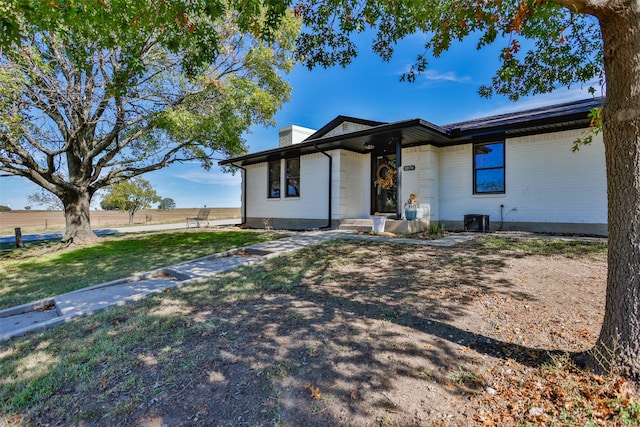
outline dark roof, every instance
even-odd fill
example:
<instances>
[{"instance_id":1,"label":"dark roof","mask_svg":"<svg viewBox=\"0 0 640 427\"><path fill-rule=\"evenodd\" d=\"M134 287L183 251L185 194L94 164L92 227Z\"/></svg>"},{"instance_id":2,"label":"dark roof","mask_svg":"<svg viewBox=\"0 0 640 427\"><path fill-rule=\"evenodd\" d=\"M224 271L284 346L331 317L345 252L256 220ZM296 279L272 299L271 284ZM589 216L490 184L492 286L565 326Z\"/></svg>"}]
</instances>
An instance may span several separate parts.
<instances>
[{"instance_id":1,"label":"dark roof","mask_svg":"<svg viewBox=\"0 0 640 427\"><path fill-rule=\"evenodd\" d=\"M604 104L604 98L599 97L573 102L559 104L499 115L492 116L449 124L442 126L452 137L495 131L508 133L514 131L522 131L530 128L534 128L542 132L554 131L557 126L565 127L576 121L582 124L587 117L587 113L593 108L600 107Z\"/></svg>"},{"instance_id":2,"label":"dark roof","mask_svg":"<svg viewBox=\"0 0 640 427\"><path fill-rule=\"evenodd\" d=\"M370 151L365 145L373 144L380 150L395 151L395 142L399 139L403 147L432 144L440 147L475 142L484 142L504 138L588 127L589 123L588 112L592 109L603 105L604 97L585 100L476 119L439 126L420 119L413 119L389 123L371 121L344 116L338 116L322 128L300 143L237 157L219 162L220 165L248 165L288 157L295 157L305 154L339 148L362 153ZM331 130L345 121L367 125L372 127L351 133L331 136L324 136Z\"/></svg>"}]
</instances>

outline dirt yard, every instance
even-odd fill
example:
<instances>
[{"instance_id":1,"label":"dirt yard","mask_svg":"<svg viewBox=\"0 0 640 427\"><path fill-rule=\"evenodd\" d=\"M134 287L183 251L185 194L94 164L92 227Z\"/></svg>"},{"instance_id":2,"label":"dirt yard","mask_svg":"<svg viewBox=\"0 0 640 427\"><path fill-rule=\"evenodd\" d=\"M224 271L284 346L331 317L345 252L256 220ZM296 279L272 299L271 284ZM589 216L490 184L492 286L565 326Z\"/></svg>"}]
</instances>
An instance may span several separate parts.
<instances>
[{"instance_id":1,"label":"dirt yard","mask_svg":"<svg viewBox=\"0 0 640 427\"><path fill-rule=\"evenodd\" d=\"M290 293L275 291L259 299L215 306L208 316L225 324L217 333L196 338L192 345L206 345L206 352L219 357L172 399L161 401L141 421L160 424L253 425L281 424L295 426L366 425L534 425L553 420L559 425L559 406L573 421L569 425L585 425L581 414L571 415L571 397L551 397L558 385L546 383L536 370L546 363L552 363L551 353L584 351L594 344L603 315L606 263L604 254L571 258L555 255L529 255L517 252L485 251L474 242L454 249L376 245L349 243L315 254L327 262L318 276L303 277ZM561 368L555 368L563 383L571 375Z\"/></svg>"},{"instance_id":2,"label":"dirt yard","mask_svg":"<svg viewBox=\"0 0 640 427\"><path fill-rule=\"evenodd\" d=\"M589 349L595 342L603 316L606 274L606 250L592 246L558 247L497 246L494 240L480 239L449 248L358 242L332 242L268 261L265 265L228 273L212 281L176 290L150 300L140 308L87 322L86 341L72 344L81 347L106 334L115 338L135 333L149 338L118 348L119 359L131 364L117 366L118 375L107 374L114 362L108 357L88 367L96 390L86 383L65 384L31 419L38 425L65 425L90 413L93 421L76 425L203 426L429 426L637 425L640 408L633 385L614 375L596 376L574 368L568 355ZM136 330L145 318L172 323L159 334ZM47 340L30 346L51 345Z\"/></svg>"},{"instance_id":3,"label":"dirt yard","mask_svg":"<svg viewBox=\"0 0 640 427\"><path fill-rule=\"evenodd\" d=\"M62 211L20 210L15 210L8 212L0 212L0 235L13 235L15 227L20 227L23 234L47 231L59 231L65 229L65 219ZM187 216L195 216L200 208L178 208L169 210L147 209L134 213L134 224L156 224L161 223L184 222ZM119 225L128 225L128 212L120 211L101 211L91 211L91 220L92 228L97 229ZM240 218L240 208L212 208L209 219Z\"/></svg>"}]
</instances>

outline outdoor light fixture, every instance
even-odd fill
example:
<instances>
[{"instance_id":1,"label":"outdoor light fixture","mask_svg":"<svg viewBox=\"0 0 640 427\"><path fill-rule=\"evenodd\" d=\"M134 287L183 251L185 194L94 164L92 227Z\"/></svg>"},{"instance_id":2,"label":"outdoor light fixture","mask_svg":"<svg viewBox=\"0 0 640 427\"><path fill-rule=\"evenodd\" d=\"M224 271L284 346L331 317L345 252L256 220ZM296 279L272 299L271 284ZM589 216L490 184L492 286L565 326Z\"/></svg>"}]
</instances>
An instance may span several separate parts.
<instances>
[{"instance_id":1,"label":"outdoor light fixture","mask_svg":"<svg viewBox=\"0 0 640 427\"><path fill-rule=\"evenodd\" d=\"M376 147L375 146L373 143L369 142L365 142L364 144L364 148L368 150L372 150Z\"/></svg>"}]
</instances>

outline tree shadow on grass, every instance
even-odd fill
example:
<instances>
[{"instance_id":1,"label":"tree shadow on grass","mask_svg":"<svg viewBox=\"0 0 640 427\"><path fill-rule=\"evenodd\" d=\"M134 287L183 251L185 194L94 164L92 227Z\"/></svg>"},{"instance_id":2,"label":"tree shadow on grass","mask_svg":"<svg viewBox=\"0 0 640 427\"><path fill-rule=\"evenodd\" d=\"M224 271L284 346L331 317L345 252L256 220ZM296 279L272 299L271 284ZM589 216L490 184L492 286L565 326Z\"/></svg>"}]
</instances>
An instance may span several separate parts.
<instances>
[{"instance_id":1,"label":"tree shadow on grass","mask_svg":"<svg viewBox=\"0 0 640 427\"><path fill-rule=\"evenodd\" d=\"M451 403L484 389L488 384L482 367L508 358L533 368L548 362L556 350L532 348L494 339L470 328L466 330L454 325L456 319L469 315L478 297L490 294L531 301L537 298L507 280L495 281L488 276L507 267L503 259L487 254L480 257L472 244L449 249L412 248L390 245L337 241L232 272L208 282L193 285L129 306L117 308L56 330L15 341L17 352L0 349L3 365L13 372L23 372L33 348L51 362L51 370L31 376L20 374L10 380L13 394L27 399L37 384L55 384L42 401L35 394L30 415L50 423L90 420L100 426L161 421L166 424L219 424L362 425L375 423L421 424L452 410Z\"/></svg>"}]
</instances>

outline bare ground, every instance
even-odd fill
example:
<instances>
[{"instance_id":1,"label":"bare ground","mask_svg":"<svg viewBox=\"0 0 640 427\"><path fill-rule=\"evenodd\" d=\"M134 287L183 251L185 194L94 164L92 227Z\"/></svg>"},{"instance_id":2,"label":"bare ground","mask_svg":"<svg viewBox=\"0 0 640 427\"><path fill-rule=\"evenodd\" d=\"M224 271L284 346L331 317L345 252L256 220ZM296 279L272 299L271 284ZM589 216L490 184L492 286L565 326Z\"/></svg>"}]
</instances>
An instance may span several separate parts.
<instances>
[{"instance_id":1,"label":"bare ground","mask_svg":"<svg viewBox=\"0 0 640 427\"><path fill-rule=\"evenodd\" d=\"M574 367L566 355L590 349L596 338L603 315L606 275L606 253L581 253L570 258L557 254L536 255L525 251L492 249L473 241L450 249L387 244L339 242L305 250L304 254L277 259L260 272L270 284L267 292L251 293L259 281L233 272L202 294L202 284L163 295L152 312L183 316L185 334L178 342L136 347L141 399L133 412L78 425L231 425L344 426L590 425L623 425L637 415L613 408L617 404L638 409L633 386L617 376L595 376ZM78 390L62 412L68 415L94 405L112 406L127 396L117 392L99 398ZM65 424L64 415L42 414L29 418L37 424ZM52 405L68 403L71 391L54 397ZM107 378L104 389L115 388L120 378ZM183 363L180 376L172 376L172 366ZM285 276L268 276L279 269L287 272Z\"/></svg>"}]
</instances>

